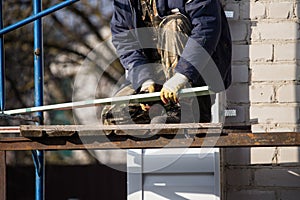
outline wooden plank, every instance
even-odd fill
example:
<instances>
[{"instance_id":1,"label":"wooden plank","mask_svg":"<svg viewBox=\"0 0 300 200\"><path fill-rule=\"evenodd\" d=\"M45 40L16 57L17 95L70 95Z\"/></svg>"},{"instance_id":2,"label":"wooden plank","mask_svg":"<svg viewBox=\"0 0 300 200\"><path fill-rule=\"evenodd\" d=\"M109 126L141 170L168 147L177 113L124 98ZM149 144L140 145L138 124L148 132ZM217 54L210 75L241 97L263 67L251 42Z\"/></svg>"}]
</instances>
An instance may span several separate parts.
<instances>
[{"instance_id":1,"label":"wooden plank","mask_svg":"<svg viewBox=\"0 0 300 200\"><path fill-rule=\"evenodd\" d=\"M144 135L151 134L149 135L158 134L179 134L185 129L189 132L194 134L198 133L202 133L215 132L220 133L222 129L222 123L183 123L181 124L138 124L116 125L43 125L39 126L31 125L24 125L20 126L20 132L21 136L26 137L40 137L44 136L51 137L58 137L71 136L77 134L81 136L92 135L105 135L110 133L113 131L118 135Z\"/></svg>"},{"instance_id":2,"label":"wooden plank","mask_svg":"<svg viewBox=\"0 0 300 200\"><path fill-rule=\"evenodd\" d=\"M0 152L0 199L1 199L5 200L6 198L6 152L2 150Z\"/></svg>"},{"instance_id":3,"label":"wooden plank","mask_svg":"<svg viewBox=\"0 0 300 200\"><path fill-rule=\"evenodd\" d=\"M84 136L80 137L75 135L70 137L43 137L31 139L22 137L8 138L0 138L0 150L32 150L36 149L41 150L53 150L76 149L120 149L149 148L171 148L180 147L184 148L217 147L254 147L277 146L300 146L300 132L269 133L238 133L228 133L228 135L209 134L205 136L201 135L196 135L190 138L178 137L171 137L167 135L157 135L147 138L138 138L131 136L120 136L116 135L108 136Z\"/></svg>"},{"instance_id":4,"label":"wooden plank","mask_svg":"<svg viewBox=\"0 0 300 200\"><path fill-rule=\"evenodd\" d=\"M82 101L74 102L63 103L36 107L23 108L11 110L4 111L3 114L10 115L17 114L21 114L34 112L38 112L54 110L68 110L78 108L95 106L111 104L120 103L136 103L145 102L156 101L160 100L160 92L153 92L155 93L150 93L140 94L125 96L114 97L99 99L94 99ZM179 96L182 97L200 96L212 94L213 92L209 91L208 86L204 86L202 87L189 88L181 89L179 92Z\"/></svg>"}]
</instances>

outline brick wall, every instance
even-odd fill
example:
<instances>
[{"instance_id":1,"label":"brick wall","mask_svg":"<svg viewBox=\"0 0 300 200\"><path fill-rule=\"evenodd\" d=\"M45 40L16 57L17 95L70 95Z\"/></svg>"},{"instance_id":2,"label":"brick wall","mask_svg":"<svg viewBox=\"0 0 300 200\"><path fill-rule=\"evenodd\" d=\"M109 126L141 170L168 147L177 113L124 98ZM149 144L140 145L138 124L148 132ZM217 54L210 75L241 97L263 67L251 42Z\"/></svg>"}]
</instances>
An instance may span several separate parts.
<instances>
[{"instance_id":1,"label":"brick wall","mask_svg":"<svg viewBox=\"0 0 300 200\"><path fill-rule=\"evenodd\" d=\"M233 41L233 84L227 92L228 107L237 109L237 117L228 117L226 123L233 125L251 125L253 132L277 131L299 131L300 115L300 71L299 62L300 56L299 29L300 1L292 0L225 0L225 10L234 12L234 18L229 20ZM261 199L288 200L299 199L300 193L300 150L296 147L271 147L269 148L232 148L223 150L224 172L223 199L233 200L250 199Z\"/></svg>"},{"instance_id":2,"label":"brick wall","mask_svg":"<svg viewBox=\"0 0 300 200\"><path fill-rule=\"evenodd\" d=\"M235 108L237 111L237 117L228 117L227 123L233 125L248 125L252 122L259 122L251 126L253 132L271 131L295 131L299 130L300 114L300 68L297 62L300 56L299 29L299 17L300 13L299 2L295 0L243 0L239 1L231 0L225 1L225 10L234 11L234 18L229 20L233 41L233 83L231 87L227 92L229 108Z\"/></svg>"},{"instance_id":3,"label":"brick wall","mask_svg":"<svg viewBox=\"0 0 300 200\"><path fill-rule=\"evenodd\" d=\"M275 200L298 200L300 195L300 177L299 148L295 147L270 147L266 148L253 148L225 149L223 152L224 163L223 193L223 199L230 200L250 200L254 199Z\"/></svg>"}]
</instances>

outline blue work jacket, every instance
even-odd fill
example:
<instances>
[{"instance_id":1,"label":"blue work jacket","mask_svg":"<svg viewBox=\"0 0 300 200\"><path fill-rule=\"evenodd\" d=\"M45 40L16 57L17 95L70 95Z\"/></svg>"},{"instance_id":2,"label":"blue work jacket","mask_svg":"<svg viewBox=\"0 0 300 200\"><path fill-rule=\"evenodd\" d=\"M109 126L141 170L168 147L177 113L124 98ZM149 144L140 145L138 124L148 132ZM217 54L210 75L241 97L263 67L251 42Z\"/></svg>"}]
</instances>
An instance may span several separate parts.
<instances>
[{"instance_id":1,"label":"blue work jacket","mask_svg":"<svg viewBox=\"0 0 300 200\"><path fill-rule=\"evenodd\" d=\"M213 91L220 91L228 88L231 83L231 53L232 49L231 38L228 23L222 7L219 0L156 0L157 10L160 17L164 17L170 15L173 9L178 10L189 19L192 25L192 29L185 47L177 65L175 71L185 75L189 79L193 86L199 86L208 85ZM147 65L151 62L147 53L147 48L151 48L141 41L146 39L147 31L138 31L141 26L141 9L137 0L114 0L114 13L111 22L112 41L120 58L121 63L127 71L127 78L132 84L134 89L138 90L142 83L149 79L155 79L153 69Z\"/></svg>"}]
</instances>

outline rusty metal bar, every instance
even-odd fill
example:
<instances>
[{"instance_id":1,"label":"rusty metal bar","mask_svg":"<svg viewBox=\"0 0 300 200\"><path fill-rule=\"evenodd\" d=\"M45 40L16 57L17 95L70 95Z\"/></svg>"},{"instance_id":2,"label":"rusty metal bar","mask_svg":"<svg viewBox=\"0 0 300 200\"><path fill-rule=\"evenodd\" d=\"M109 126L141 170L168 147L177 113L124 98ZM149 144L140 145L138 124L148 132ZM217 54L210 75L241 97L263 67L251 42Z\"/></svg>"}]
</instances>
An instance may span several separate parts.
<instances>
[{"instance_id":1,"label":"rusty metal bar","mask_svg":"<svg viewBox=\"0 0 300 200\"><path fill-rule=\"evenodd\" d=\"M231 132L226 130L227 134L218 135L220 134L207 134L191 135L191 138L186 138L182 135L155 135L143 138L126 135L113 135L107 136L103 135L95 136L81 136L75 135L68 137L43 137L31 139L22 137L8 138L0 138L0 150L30 150L34 149L45 150L81 149L115 149L152 148L164 148L187 147L191 148L208 147L255 147L278 146L300 146L300 133L296 132L272 133L250 133L240 132L229 133Z\"/></svg>"},{"instance_id":2,"label":"rusty metal bar","mask_svg":"<svg viewBox=\"0 0 300 200\"><path fill-rule=\"evenodd\" d=\"M0 151L0 199L1 199L5 200L6 198L6 152L4 151Z\"/></svg>"},{"instance_id":3,"label":"rusty metal bar","mask_svg":"<svg viewBox=\"0 0 300 200\"><path fill-rule=\"evenodd\" d=\"M4 137L0 137L0 150L28 150L37 149L41 150L85 149L113 149L120 148L124 149L141 148L185 147L251 147L274 146L300 146L300 133L296 132L268 133L252 133L248 130L242 130L224 129L221 134L221 128L222 124L201 123L199 124L157 124L153 125L145 124L123 125L106 126L102 125L43 125L45 126L26 125L19 127L0 127L0 132L4 133L18 133L23 136L14 137L9 134ZM106 135L107 131L114 131L113 134ZM190 134L190 138L186 138L186 133Z\"/></svg>"}]
</instances>

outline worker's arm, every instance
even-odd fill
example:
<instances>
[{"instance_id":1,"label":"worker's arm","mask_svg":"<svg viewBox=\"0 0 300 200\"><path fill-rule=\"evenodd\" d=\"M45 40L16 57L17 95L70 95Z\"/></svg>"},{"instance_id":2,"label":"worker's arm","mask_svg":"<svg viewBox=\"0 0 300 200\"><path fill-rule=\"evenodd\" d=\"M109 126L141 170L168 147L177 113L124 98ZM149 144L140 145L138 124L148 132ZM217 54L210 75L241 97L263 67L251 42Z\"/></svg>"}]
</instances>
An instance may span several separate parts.
<instances>
[{"instance_id":1,"label":"worker's arm","mask_svg":"<svg viewBox=\"0 0 300 200\"><path fill-rule=\"evenodd\" d=\"M186 3L186 11L188 16L191 20L192 26L191 34L187 42L180 59L175 69L176 73L174 76L165 83L161 91L161 100L165 103L172 101L178 102L178 91L184 87L185 87L188 82L190 82L194 85L200 84L205 86L205 84L201 75L201 72L211 58L211 56L215 51L220 37L221 31L221 12L223 12L220 6L220 2L216 0L191 0Z\"/></svg>"},{"instance_id":2,"label":"worker's arm","mask_svg":"<svg viewBox=\"0 0 300 200\"><path fill-rule=\"evenodd\" d=\"M114 11L111 23L112 41L115 46L121 62L125 69L128 70L128 79L132 84L133 88L136 90L146 81L152 79L153 75L153 68L147 64L149 63L144 51L141 47L137 37L135 28L136 24L136 18L135 11L129 1L119 0L114 0Z\"/></svg>"},{"instance_id":3,"label":"worker's arm","mask_svg":"<svg viewBox=\"0 0 300 200\"><path fill-rule=\"evenodd\" d=\"M185 8L189 18L191 19L192 27L191 35L190 35L182 54L180 59L175 69L175 71L184 75L194 84L198 83L201 78L200 74L203 69L212 55L215 51L220 38L221 30L221 13L222 11L220 2L217 0L191 0L186 3ZM197 66L194 65L197 63Z\"/></svg>"}]
</instances>

